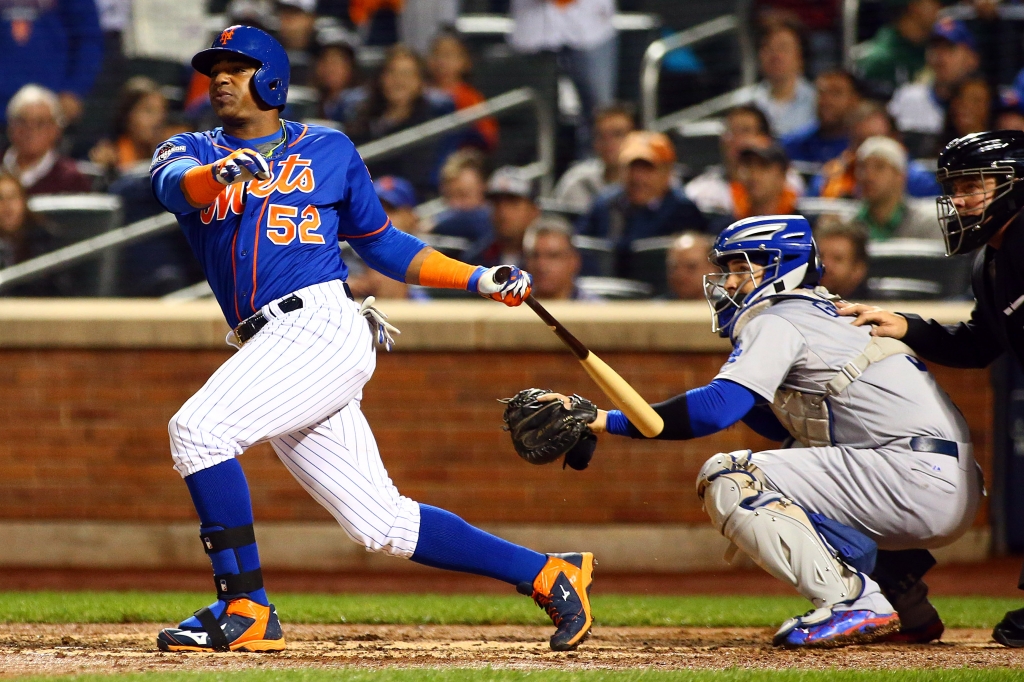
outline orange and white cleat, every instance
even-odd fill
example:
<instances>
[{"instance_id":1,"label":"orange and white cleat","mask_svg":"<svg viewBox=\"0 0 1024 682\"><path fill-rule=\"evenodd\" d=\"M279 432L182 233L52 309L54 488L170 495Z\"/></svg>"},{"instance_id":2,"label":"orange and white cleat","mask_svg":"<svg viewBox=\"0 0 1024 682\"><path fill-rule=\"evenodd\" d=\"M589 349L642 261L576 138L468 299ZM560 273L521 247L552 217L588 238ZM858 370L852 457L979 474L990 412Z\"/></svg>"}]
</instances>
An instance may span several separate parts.
<instances>
[{"instance_id":1,"label":"orange and white cleat","mask_svg":"<svg viewBox=\"0 0 1024 682\"><path fill-rule=\"evenodd\" d=\"M265 606L245 598L230 601L218 616L214 610L221 611L220 604L202 608L176 628L165 628L158 634L157 644L160 651L177 652L212 652L219 651L272 652L284 650L286 645L279 619L274 605Z\"/></svg>"},{"instance_id":2,"label":"orange and white cleat","mask_svg":"<svg viewBox=\"0 0 1024 682\"><path fill-rule=\"evenodd\" d=\"M594 558L591 552L580 553L550 554L547 562L531 584L523 582L516 588L520 593L531 596L538 605L545 610L558 629L550 639L550 648L555 651L574 651L589 635L593 623L589 593L593 580Z\"/></svg>"}]
</instances>

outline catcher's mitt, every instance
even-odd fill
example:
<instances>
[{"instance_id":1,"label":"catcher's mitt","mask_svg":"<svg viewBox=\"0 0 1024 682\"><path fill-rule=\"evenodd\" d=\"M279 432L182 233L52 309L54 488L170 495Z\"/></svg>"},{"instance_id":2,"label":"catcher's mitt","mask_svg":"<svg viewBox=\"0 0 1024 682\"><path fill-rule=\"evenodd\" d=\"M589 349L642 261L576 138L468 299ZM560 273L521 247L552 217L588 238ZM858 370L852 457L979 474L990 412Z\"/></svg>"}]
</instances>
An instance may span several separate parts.
<instances>
[{"instance_id":1,"label":"catcher's mitt","mask_svg":"<svg viewBox=\"0 0 1024 682\"><path fill-rule=\"evenodd\" d=\"M580 471L587 467L596 447L597 438L587 426L597 418L597 408L593 403L577 395L569 396L571 408L567 409L561 400L541 402L538 398L553 391L533 388L521 391L514 397L500 401L506 404L503 416L506 430L510 432L516 452L525 460L533 464L548 464L565 454L564 464Z\"/></svg>"}]
</instances>

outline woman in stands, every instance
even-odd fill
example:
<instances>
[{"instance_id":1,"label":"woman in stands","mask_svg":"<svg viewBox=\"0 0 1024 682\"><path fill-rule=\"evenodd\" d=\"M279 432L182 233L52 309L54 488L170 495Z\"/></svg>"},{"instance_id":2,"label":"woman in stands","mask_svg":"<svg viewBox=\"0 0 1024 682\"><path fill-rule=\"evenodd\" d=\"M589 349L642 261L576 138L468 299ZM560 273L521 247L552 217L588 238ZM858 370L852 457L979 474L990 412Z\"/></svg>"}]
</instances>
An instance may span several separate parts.
<instances>
[{"instance_id":1,"label":"woman in stands","mask_svg":"<svg viewBox=\"0 0 1024 682\"><path fill-rule=\"evenodd\" d=\"M449 30L439 34L433 41L427 63L429 72L434 86L446 92L452 99L457 109L463 109L484 101L484 96L466 81L472 69L472 60L468 49L458 34ZM493 151L498 145L498 125L496 119L488 118L479 121L474 125L474 130L479 139L474 141L487 151Z\"/></svg>"},{"instance_id":2,"label":"woman in stands","mask_svg":"<svg viewBox=\"0 0 1024 682\"><path fill-rule=\"evenodd\" d=\"M344 126L345 131L356 145L381 138L454 111L454 103L447 94L426 88L425 70L419 57L405 45L395 45L389 49L379 73L370 86L366 99L361 103L353 120ZM443 137L438 143L417 145L389 158L368 164L373 176L394 175L408 179L421 197L435 196L439 168L448 155L458 147L458 136Z\"/></svg>"},{"instance_id":3,"label":"woman in stands","mask_svg":"<svg viewBox=\"0 0 1024 682\"><path fill-rule=\"evenodd\" d=\"M167 101L156 82L144 76L130 78L122 88L116 111L113 132L113 141L103 139L94 146L89 155L92 161L108 170L109 175L121 175L136 166L148 169L154 149L163 140L168 108Z\"/></svg>"},{"instance_id":4,"label":"woman in stands","mask_svg":"<svg viewBox=\"0 0 1024 682\"><path fill-rule=\"evenodd\" d=\"M49 250L47 234L43 228L41 219L29 210L25 190L14 176L4 171L0 171L0 268L7 268L39 255ZM4 295L22 296L27 295L44 295L48 292L41 291L39 286L30 284L4 291Z\"/></svg>"}]
</instances>

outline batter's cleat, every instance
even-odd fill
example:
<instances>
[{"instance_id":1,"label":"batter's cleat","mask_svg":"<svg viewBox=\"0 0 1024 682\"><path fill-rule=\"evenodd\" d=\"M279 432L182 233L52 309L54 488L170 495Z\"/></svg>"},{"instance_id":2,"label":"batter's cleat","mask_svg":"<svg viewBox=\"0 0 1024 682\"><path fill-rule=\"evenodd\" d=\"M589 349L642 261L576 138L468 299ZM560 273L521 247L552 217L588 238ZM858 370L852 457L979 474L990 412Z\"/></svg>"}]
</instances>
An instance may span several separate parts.
<instances>
[{"instance_id":1,"label":"batter's cleat","mask_svg":"<svg viewBox=\"0 0 1024 682\"><path fill-rule=\"evenodd\" d=\"M925 644L930 642L939 640L944 632L944 625L940 618L937 617L923 625L916 628L912 628L901 627L899 631L893 633L884 639L885 643L906 644Z\"/></svg>"},{"instance_id":2,"label":"batter's cleat","mask_svg":"<svg viewBox=\"0 0 1024 682\"><path fill-rule=\"evenodd\" d=\"M1012 648L1020 648L1024 647L1024 609L1018 609L1018 610L1007 612L1004 617L995 627L993 631L993 639L999 643Z\"/></svg>"},{"instance_id":3,"label":"batter's cleat","mask_svg":"<svg viewBox=\"0 0 1024 682\"><path fill-rule=\"evenodd\" d=\"M900 626L898 613L880 614L867 610L831 611L823 608L812 611L804 615L785 622L773 639L773 645L791 648L832 648L855 644L864 644L883 641L890 635L898 631Z\"/></svg>"},{"instance_id":4,"label":"batter's cleat","mask_svg":"<svg viewBox=\"0 0 1024 682\"><path fill-rule=\"evenodd\" d=\"M550 648L555 651L573 651L588 637L593 622L589 594L593 579L594 560L592 552L579 553L549 554L546 563L532 584L523 582L518 585L517 590L524 595L531 596L538 605L545 610L554 623L557 629L550 639Z\"/></svg>"},{"instance_id":5,"label":"batter's cleat","mask_svg":"<svg viewBox=\"0 0 1024 682\"><path fill-rule=\"evenodd\" d=\"M219 651L272 652L285 650L285 641L279 619L274 605L264 606L245 598L230 601L218 617L215 613L217 606L203 608L196 612L193 618L188 619L175 628L164 628L157 637L157 644L160 651L177 652L210 652Z\"/></svg>"}]
</instances>

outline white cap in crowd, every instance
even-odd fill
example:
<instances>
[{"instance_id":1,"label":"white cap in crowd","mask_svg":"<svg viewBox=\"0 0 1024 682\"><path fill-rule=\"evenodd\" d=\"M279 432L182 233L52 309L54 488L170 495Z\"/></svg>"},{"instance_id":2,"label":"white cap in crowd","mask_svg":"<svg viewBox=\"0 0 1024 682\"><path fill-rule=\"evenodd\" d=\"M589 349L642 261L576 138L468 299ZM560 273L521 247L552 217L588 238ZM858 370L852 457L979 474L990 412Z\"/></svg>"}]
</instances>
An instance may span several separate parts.
<instances>
[{"instance_id":1,"label":"white cap in crowd","mask_svg":"<svg viewBox=\"0 0 1024 682\"><path fill-rule=\"evenodd\" d=\"M874 136L866 139L857 150L857 160L862 161L870 157L877 157L886 161L902 173L906 173L908 162L908 156L906 150L898 141L886 136Z\"/></svg>"}]
</instances>

